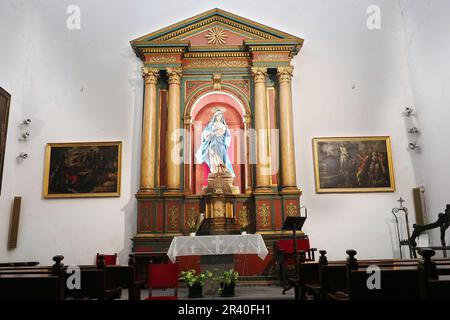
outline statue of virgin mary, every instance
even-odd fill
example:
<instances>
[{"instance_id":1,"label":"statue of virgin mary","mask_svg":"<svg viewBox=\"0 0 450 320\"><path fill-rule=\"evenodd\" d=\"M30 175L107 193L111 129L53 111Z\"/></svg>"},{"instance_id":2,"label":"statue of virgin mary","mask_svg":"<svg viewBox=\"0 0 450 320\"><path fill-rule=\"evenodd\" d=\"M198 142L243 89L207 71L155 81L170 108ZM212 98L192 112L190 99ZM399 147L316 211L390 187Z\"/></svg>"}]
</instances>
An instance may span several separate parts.
<instances>
[{"instance_id":1,"label":"statue of virgin mary","mask_svg":"<svg viewBox=\"0 0 450 320\"><path fill-rule=\"evenodd\" d=\"M232 176L235 176L231 163L228 156L227 151L231 141L231 135L225 120L223 111L219 110L214 113L209 123L204 129L202 133L202 141L201 145L197 151L195 156L198 164L206 163L210 169L211 173L215 173L219 171L221 167L225 166Z\"/></svg>"}]
</instances>

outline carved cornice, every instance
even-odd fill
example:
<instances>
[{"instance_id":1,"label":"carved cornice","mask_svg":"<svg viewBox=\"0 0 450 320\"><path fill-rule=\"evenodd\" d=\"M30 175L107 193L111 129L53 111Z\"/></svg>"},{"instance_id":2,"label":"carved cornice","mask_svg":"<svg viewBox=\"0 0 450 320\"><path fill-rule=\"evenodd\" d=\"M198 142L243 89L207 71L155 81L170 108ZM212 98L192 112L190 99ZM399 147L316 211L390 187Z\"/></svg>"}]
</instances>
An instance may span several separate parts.
<instances>
[{"instance_id":1,"label":"carved cornice","mask_svg":"<svg viewBox=\"0 0 450 320\"><path fill-rule=\"evenodd\" d=\"M159 77L159 69L155 68L152 68L142 67L142 74L145 81L145 84L152 84L156 85Z\"/></svg>"},{"instance_id":2,"label":"carved cornice","mask_svg":"<svg viewBox=\"0 0 450 320\"><path fill-rule=\"evenodd\" d=\"M168 76L169 80L169 84L180 84L182 76L182 68L180 67L176 67L174 68L170 67L166 69L167 71Z\"/></svg>"},{"instance_id":3,"label":"carved cornice","mask_svg":"<svg viewBox=\"0 0 450 320\"><path fill-rule=\"evenodd\" d=\"M264 82L266 81L267 73L267 68L263 67L252 67L251 70L253 76L255 81L255 83L259 83Z\"/></svg>"},{"instance_id":4,"label":"carved cornice","mask_svg":"<svg viewBox=\"0 0 450 320\"><path fill-rule=\"evenodd\" d=\"M278 79L280 83L285 82L290 82L293 75L293 66L283 66L277 68L277 73Z\"/></svg>"}]
</instances>

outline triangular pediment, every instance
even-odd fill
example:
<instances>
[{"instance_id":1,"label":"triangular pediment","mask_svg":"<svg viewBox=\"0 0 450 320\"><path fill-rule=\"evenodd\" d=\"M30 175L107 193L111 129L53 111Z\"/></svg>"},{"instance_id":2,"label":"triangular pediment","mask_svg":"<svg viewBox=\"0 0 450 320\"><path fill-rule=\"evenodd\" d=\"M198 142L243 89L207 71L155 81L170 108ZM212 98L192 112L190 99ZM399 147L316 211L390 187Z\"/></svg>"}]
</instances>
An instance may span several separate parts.
<instances>
[{"instance_id":1,"label":"triangular pediment","mask_svg":"<svg viewBox=\"0 0 450 320\"><path fill-rule=\"evenodd\" d=\"M211 10L174 24L131 41L131 44L135 50L139 48L145 48L157 46L162 47L166 46L177 47L210 47L211 50L217 50L229 47L242 47L248 44L279 45L292 45L294 53L298 51L303 43L302 39L281 31L250 20L220 9L213 9Z\"/></svg>"}]
</instances>

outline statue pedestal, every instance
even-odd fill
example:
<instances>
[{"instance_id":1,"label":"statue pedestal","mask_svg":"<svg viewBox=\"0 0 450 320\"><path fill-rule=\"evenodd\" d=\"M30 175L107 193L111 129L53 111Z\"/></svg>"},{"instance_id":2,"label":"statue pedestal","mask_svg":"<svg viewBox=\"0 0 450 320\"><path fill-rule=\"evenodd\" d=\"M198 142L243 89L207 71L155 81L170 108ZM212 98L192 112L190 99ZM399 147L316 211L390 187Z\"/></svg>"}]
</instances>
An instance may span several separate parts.
<instances>
[{"instance_id":1,"label":"statue pedestal","mask_svg":"<svg viewBox=\"0 0 450 320\"><path fill-rule=\"evenodd\" d=\"M240 234L240 228L235 220L234 203L235 195L239 193L239 188L233 185L233 178L229 172L218 172L216 173L211 173L208 177L208 186L203 189L202 206L205 213L205 218L197 234L201 235L236 234Z\"/></svg>"}]
</instances>

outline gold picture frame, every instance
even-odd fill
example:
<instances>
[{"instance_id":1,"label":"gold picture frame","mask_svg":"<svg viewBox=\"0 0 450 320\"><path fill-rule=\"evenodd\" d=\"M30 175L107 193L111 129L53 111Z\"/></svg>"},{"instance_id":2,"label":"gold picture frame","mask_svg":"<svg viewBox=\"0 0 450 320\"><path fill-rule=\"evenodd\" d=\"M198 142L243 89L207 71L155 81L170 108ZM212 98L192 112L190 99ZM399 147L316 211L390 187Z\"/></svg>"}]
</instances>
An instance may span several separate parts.
<instances>
[{"instance_id":1,"label":"gold picture frame","mask_svg":"<svg viewBox=\"0 0 450 320\"><path fill-rule=\"evenodd\" d=\"M371 136L369 137L333 137L313 138L313 147L315 186L317 193L352 193L375 192L395 192L395 182L390 137L386 136Z\"/></svg>"},{"instance_id":2,"label":"gold picture frame","mask_svg":"<svg viewBox=\"0 0 450 320\"><path fill-rule=\"evenodd\" d=\"M65 143L50 143L46 144L45 159L44 177L43 198L78 198L101 197L119 197L121 188L121 172L122 150L122 142L116 141L110 142L87 142Z\"/></svg>"}]
</instances>

